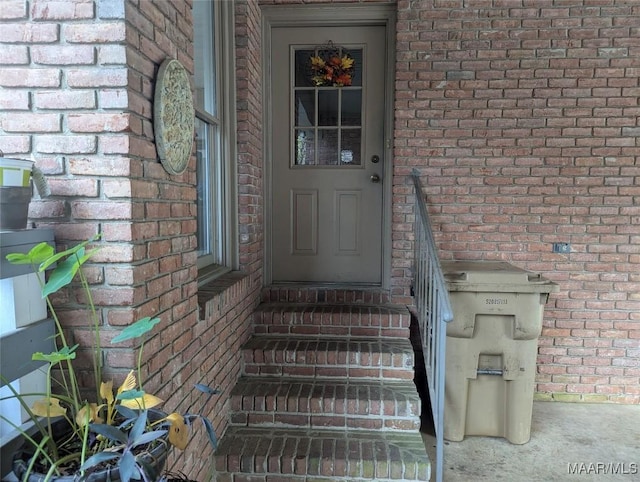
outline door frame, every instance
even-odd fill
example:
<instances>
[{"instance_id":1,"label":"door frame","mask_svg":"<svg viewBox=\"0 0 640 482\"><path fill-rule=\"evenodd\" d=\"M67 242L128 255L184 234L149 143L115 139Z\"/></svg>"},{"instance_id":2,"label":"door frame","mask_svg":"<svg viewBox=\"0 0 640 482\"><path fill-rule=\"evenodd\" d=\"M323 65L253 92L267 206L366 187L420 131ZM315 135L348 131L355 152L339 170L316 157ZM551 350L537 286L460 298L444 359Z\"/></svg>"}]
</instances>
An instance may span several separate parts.
<instances>
[{"instance_id":1,"label":"door frame","mask_svg":"<svg viewBox=\"0 0 640 482\"><path fill-rule=\"evenodd\" d=\"M278 27L293 27L354 26L385 26L387 51L385 62L385 96L383 170L382 231L382 281L380 287L384 289L390 289L391 261L391 237L393 166L393 99L395 72L395 37L396 5L365 4L354 5L334 4L312 5L277 5L261 7L262 16L263 116L263 140L264 158L263 171L264 193L264 252L263 281L266 287L272 283L272 191L273 172L272 167L272 111L270 58L272 29Z\"/></svg>"}]
</instances>

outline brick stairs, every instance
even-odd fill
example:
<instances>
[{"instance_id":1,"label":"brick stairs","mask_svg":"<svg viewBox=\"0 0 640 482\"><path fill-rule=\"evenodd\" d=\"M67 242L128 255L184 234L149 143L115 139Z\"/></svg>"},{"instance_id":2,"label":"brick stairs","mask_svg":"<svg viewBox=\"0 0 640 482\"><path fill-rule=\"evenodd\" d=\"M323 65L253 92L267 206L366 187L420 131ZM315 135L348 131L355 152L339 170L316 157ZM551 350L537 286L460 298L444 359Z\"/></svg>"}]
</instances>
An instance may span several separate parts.
<instances>
[{"instance_id":1,"label":"brick stairs","mask_svg":"<svg viewBox=\"0 0 640 482\"><path fill-rule=\"evenodd\" d=\"M406 307L389 304L385 294L377 291L321 289L285 289L269 288L263 292L263 302L254 313L255 335L243 347L243 374L231 395L231 423L221 440L216 455L216 481L223 482L430 480L430 465L420 433L420 400L413 381L414 352L409 339L410 315Z\"/></svg>"}]
</instances>

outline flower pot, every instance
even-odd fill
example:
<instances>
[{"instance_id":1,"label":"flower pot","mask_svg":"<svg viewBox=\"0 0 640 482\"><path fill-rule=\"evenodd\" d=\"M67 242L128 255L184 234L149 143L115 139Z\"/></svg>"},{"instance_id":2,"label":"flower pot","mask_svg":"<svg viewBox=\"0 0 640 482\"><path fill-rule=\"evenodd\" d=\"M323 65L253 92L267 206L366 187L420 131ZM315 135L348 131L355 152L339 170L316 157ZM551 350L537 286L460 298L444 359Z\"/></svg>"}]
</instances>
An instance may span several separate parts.
<instances>
[{"instance_id":1,"label":"flower pot","mask_svg":"<svg viewBox=\"0 0 640 482\"><path fill-rule=\"evenodd\" d=\"M167 459L170 446L167 440L169 435L166 435L154 442L154 446L150 450L142 452L135 457L138 464L144 466L149 480L160 480ZM33 446L26 440L14 455L12 464L13 474L22 482L44 482L47 474L31 472L28 478L24 478L29 466L29 462L34 452ZM104 468L86 470L83 482L116 482L121 480L117 464ZM59 419L52 423L52 430L54 439L68 435L71 431L67 421L63 419ZM54 482L73 482L79 480L79 472L51 477L47 480ZM163 412L156 410L149 410L149 419L157 421L167 416ZM38 432L33 438L37 441L41 440Z\"/></svg>"},{"instance_id":2,"label":"flower pot","mask_svg":"<svg viewBox=\"0 0 640 482\"><path fill-rule=\"evenodd\" d=\"M28 210L32 195L32 190L30 184L28 187L0 186L0 230L19 230L27 228L28 220Z\"/></svg>"},{"instance_id":3,"label":"flower pot","mask_svg":"<svg viewBox=\"0 0 640 482\"><path fill-rule=\"evenodd\" d=\"M34 161L0 157L0 230L18 230L27 228L28 208L32 195L31 178Z\"/></svg>"},{"instance_id":4,"label":"flower pot","mask_svg":"<svg viewBox=\"0 0 640 482\"><path fill-rule=\"evenodd\" d=\"M34 162L29 160L16 159L0 157L0 187L29 187Z\"/></svg>"}]
</instances>

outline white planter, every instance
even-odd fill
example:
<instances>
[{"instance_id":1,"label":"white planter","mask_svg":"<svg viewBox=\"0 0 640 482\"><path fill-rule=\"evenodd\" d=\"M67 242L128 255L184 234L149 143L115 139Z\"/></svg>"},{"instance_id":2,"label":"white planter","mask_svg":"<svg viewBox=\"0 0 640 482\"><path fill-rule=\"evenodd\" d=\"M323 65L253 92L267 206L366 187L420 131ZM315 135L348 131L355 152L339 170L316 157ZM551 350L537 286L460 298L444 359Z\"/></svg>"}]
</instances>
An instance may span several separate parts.
<instances>
[{"instance_id":1,"label":"white planter","mask_svg":"<svg viewBox=\"0 0 640 482\"><path fill-rule=\"evenodd\" d=\"M29 160L16 159L0 157L0 187L30 187L30 181L34 162Z\"/></svg>"}]
</instances>

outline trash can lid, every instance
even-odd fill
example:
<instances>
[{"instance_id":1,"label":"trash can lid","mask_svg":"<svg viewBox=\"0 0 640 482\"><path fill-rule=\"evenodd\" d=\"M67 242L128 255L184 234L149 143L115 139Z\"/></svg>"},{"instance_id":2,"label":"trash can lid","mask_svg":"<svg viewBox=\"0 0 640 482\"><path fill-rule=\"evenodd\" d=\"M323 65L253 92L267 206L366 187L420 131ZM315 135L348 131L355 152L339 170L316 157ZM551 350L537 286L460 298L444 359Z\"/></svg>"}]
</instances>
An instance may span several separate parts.
<instances>
[{"instance_id":1,"label":"trash can lid","mask_svg":"<svg viewBox=\"0 0 640 482\"><path fill-rule=\"evenodd\" d=\"M448 285L449 291L465 291L518 292L536 292L545 293L556 292L560 289L557 284L552 282L538 274L521 269L506 262L476 261L452 261L441 263L444 277Z\"/></svg>"}]
</instances>

